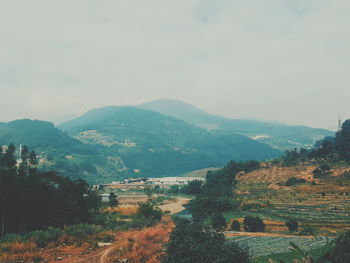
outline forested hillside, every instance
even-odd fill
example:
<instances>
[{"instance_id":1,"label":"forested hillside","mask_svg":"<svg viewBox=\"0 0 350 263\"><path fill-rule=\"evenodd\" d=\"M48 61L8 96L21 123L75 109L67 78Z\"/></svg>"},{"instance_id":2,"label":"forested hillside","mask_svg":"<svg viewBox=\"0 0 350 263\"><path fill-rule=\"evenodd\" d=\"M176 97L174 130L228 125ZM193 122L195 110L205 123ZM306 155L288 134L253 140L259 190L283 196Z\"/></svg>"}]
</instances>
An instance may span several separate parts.
<instances>
[{"instance_id":1,"label":"forested hillside","mask_svg":"<svg viewBox=\"0 0 350 263\"><path fill-rule=\"evenodd\" d=\"M165 116L156 112L132 107L123 107L111 106L90 111L78 118L58 127L85 143L96 145L102 145L108 148L108 153L121 158L126 168L140 171L144 176L163 176L180 174L197 169L216 166L223 166L228 160L269 159L279 155L281 151L275 150L268 146L250 139L244 136L235 134L229 135L213 134L205 130L170 116Z\"/></svg>"},{"instance_id":2,"label":"forested hillside","mask_svg":"<svg viewBox=\"0 0 350 263\"><path fill-rule=\"evenodd\" d=\"M332 136L333 132L323 129L318 129L305 126L293 126L275 122L259 121L240 119L232 119L208 113L192 105L176 100L161 99L142 104L139 107L152 110L175 117L206 129L214 133L227 134L232 134L232 133L244 135L255 139L261 142L266 143L275 148L283 150L304 147L310 147L318 140L326 136Z\"/></svg>"}]
</instances>

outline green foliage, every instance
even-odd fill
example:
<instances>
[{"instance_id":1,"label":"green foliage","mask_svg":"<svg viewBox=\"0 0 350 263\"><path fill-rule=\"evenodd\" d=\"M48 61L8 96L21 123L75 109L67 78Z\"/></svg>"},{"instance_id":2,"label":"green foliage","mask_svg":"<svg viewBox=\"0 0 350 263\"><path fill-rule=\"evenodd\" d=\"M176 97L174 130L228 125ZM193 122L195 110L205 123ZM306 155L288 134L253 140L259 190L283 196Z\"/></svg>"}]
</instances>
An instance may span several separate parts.
<instances>
[{"instance_id":1,"label":"green foliage","mask_svg":"<svg viewBox=\"0 0 350 263\"><path fill-rule=\"evenodd\" d=\"M110 207L114 207L118 206L118 202L117 195L113 192L111 192L108 197L109 205Z\"/></svg>"},{"instance_id":2,"label":"green foliage","mask_svg":"<svg viewBox=\"0 0 350 263\"><path fill-rule=\"evenodd\" d=\"M143 203L139 204L139 208L137 213L134 218L134 224L142 226L147 225L145 226L150 226L160 221L163 215L162 211L160 209L156 208L152 202L146 202L148 203Z\"/></svg>"},{"instance_id":3,"label":"green foliage","mask_svg":"<svg viewBox=\"0 0 350 263\"><path fill-rule=\"evenodd\" d=\"M241 226L239 222L240 221L234 220L231 225L231 230L236 231L240 231L241 230Z\"/></svg>"},{"instance_id":4,"label":"green foliage","mask_svg":"<svg viewBox=\"0 0 350 263\"><path fill-rule=\"evenodd\" d=\"M182 187L181 190L182 193L187 194L196 195L200 193L202 184L203 182L199 180L193 180L189 182L188 183L188 184Z\"/></svg>"},{"instance_id":5,"label":"green foliage","mask_svg":"<svg viewBox=\"0 0 350 263\"><path fill-rule=\"evenodd\" d=\"M218 214L214 214L211 218L211 224L212 228L216 230L216 231L220 231L226 228L226 221L222 214L220 213L216 213Z\"/></svg>"},{"instance_id":6,"label":"green foliage","mask_svg":"<svg viewBox=\"0 0 350 263\"><path fill-rule=\"evenodd\" d=\"M298 184L302 184L306 183L306 180L301 178L292 177L288 179L285 184L287 186L293 186Z\"/></svg>"},{"instance_id":7,"label":"green foliage","mask_svg":"<svg viewBox=\"0 0 350 263\"><path fill-rule=\"evenodd\" d=\"M37 246L42 248L46 247L49 243L57 241L59 237L63 234L63 231L61 229L57 228L50 227L47 231L41 230L33 231L26 235L26 239L28 239L34 241L37 245Z\"/></svg>"},{"instance_id":8,"label":"green foliage","mask_svg":"<svg viewBox=\"0 0 350 263\"><path fill-rule=\"evenodd\" d=\"M296 219L290 218L292 219L288 219L285 224L286 224L287 227L290 232L296 232L298 230L299 226L298 221Z\"/></svg>"},{"instance_id":9,"label":"green foliage","mask_svg":"<svg viewBox=\"0 0 350 263\"><path fill-rule=\"evenodd\" d=\"M250 261L248 253L239 247L233 242L227 242L223 234L208 230L203 230L201 226L195 223L185 219L178 219L176 222L176 227L171 234L169 241L166 248L166 255L162 261L164 263L190 263L194 262L213 263L230 263L234 262L249 263Z\"/></svg>"},{"instance_id":10,"label":"green foliage","mask_svg":"<svg viewBox=\"0 0 350 263\"><path fill-rule=\"evenodd\" d=\"M247 232L264 232L265 230L265 225L262 220L259 217L247 216L244 219L244 230Z\"/></svg>"},{"instance_id":11,"label":"green foliage","mask_svg":"<svg viewBox=\"0 0 350 263\"><path fill-rule=\"evenodd\" d=\"M68 235L82 241L91 235L99 232L99 228L95 225L89 224L78 224L76 225L68 225L63 228L63 232Z\"/></svg>"},{"instance_id":12,"label":"green foliage","mask_svg":"<svg viewBox=\"0 0 350 263\"><path fill-rule=\"evenodd\" d=\"M119 156L130 170L137 169L142 170L142 176L172 176L211 166L220 167L233 158L237 160L262 159L270 159L279 155L280 151L241 135L235 134L229 134L213 133L170 116L162 115L156 112L134 107L120 107L112 106L92 110L78 118L59 126L71 135L76 136L81 132L89 130L96 130L103 138L97 142L93 139L89 140L82 140L96 146L104 142L104 137L114 143L111 147L105 147L102 152L108 152L110 156ZM123 147L125 140L131 141L136 144L132 147Z\"/></svg>"},{"instance_id":13,"label":"green foliage","mask_svg":"<svg viewBox=\"0 0 350 263\"><path fill-rule=\"evenodd\" d=\"M316 227L312 226L307 226L305 227L301 230L299 234L302 235L308 235L313 236L317 234L318 233L318 229Z\"/></svg>"},{"instance_id":14,"label":"green foliage","mask_svg":"<svg viewBox=\"0 0 350 263\"><path fill-rule=\"evenodd\" d=\"M15 149L11 144L6 153L0 155L0 236L4 236L7 233L17 233L21 234L35 230L40 230L50 226L58 227L68 224L74 224L82 222L88 222L90 217L90 211L96 208L99 200L86 182L80 179L73 181L66 177L59 176L54 172L40 172L36 169L35 154L27 154L22 157L22 161L18 168L14 160Z\"/></svg>"},{"instance_id":15,"label":"green foliage","mask_svg":"<svg viewBox=\"0 0 350 263\"><path fill-rule=\"evenodd\" d=\"M180 190L178 185L172 185L169 190L169 193L176 194L178 194Z\"/></svg>"},{"instance_id":16,"label":"green foliage","mask_svg":"<svg viewBox=\"0 0 350 263\"><path fill-rule=\"evenodd\" d=\"M331 169L329 165L327 164L321 164L319 167L314 170L313 169L313 174L315 178L318 178L323 177L330 174L330 169Z\"/></svg>"},{"instance_id":17,"label":"green foliage","mask_svg":"<svg viewBox=\"0 0 350 263\"><path fill-rule=\"evenodd\" d=\"M350 248L349 250L350 244L350 231L348 231L339 235L335 242L334 246L334 250L330 253L330 262L334 263L343 262L350 262Z\"/></svg>"},{"instance_id":18,"label":"green foliage","mask_svg":"<svg viewBox=\"0 0 350 263\"><path fill-rule=\"evenodd\" d=\"M196 198L190 201L189 208L195 221L201 221L217 213L222 213L239 207L239 202L234 199L233 190L234 186L237 185L236 174L241 171L251 171L259 166L254 161L240 162L230 161L223 169L213 172L209 171L206 176L206 182L201 188L200 194L196 196Z\"/></svg>"},{"instance_id":19,"label":"green foliage","mask_svg":"<svg viewBox=\"0 0 350 263\"><path fill-rule=\"evenodd\" d=\"M226 134L242 134L251 137L263 134L268 136L265 138L258 139L258 141L271 145L275 148L284 149L288 149L294 146L296 141L299 145L303 145L307 146L314 143L314 139L321 136L332 135L332 132L322 129L317 129L304 126L296 126L284 125L280 123L270 123L258 121L237 119L230 119L215 115L210 114L193 106L180 101L168 100L161 99L140 105L144 108L154 110L166 115L174 116L174 117L196 125L200 127L216 127L215 131Z\"/></svg>"}]
</instances>

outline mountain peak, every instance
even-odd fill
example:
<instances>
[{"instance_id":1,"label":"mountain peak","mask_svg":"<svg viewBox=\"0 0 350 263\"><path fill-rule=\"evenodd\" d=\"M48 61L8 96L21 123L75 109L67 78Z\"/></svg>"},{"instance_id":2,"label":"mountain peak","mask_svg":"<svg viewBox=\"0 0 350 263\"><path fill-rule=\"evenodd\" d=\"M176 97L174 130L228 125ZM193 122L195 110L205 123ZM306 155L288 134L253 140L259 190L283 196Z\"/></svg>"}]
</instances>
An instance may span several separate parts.
<instances>
[{"instance_id":1,"label":"mountain peak","mask_svg":"<svg viewBox=\"0 0 350 263\"><path fill-rule=\"evenodd\" d=\"M193 105L180 100L174 99L159 99L141 104L139 107L150 110L156 111L163 114L174 116L174 117L182 119L196 116L197 117L199 115L203 116L207 116L209 114L208 113L201 109Z\"/></svg>"}]
</instances>

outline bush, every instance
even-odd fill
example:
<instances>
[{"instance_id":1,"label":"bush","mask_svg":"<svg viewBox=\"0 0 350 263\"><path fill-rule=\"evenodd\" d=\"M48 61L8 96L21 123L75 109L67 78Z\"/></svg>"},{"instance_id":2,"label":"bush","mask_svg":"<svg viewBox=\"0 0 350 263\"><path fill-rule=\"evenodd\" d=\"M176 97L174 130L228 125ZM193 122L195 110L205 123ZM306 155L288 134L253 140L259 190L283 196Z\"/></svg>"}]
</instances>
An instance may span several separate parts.
<instances>
[{"instance_id":1,"label":"bush","mask_svg":"<svg viewBox=\"0 0 350 263\"><path fill-rule=\"evenodd\" d=\"M168 192L174 194L178 194L179 192L179 186L177 185L172 185L169 190Z\"/></svg>"},{"instance_id":2,"label":"bush","mask_svg":"<svg viewBox=\"0 0 350 263\"><path fill-rule=\"evenodd\" d=\"M211 219L211 224L212 228L216 230L216 231L220 231L226 228L226 221L222 214L220 213L216 214L214 214Z\"/></svg>"},{"instance_id":3,"label":"bush","mask_svg":"<svg viewBox=\"0 0 350 263\"><path fill-rule=\"evenodd\" d=\"M63 233L61 229L57 228L50 227L47 231L40 230L38 231L31 232L26 235L26 238L34 242L35 242L38 247L42 248L46 247L49 243L54 242L56 242L62 234Z\"/></svg>"},{"instance_id":4,"label":"bush","mask_svg":"<svg viewBox=\"0 0 350 263\"><path fill-rule=\"evenodd\" d=\"M333 263L346 262L350 262L350 231L348 231L338 236L338 237L335 242L335 246L333 251L331 254L331 262Z\"/></svg>"},{"instance_id":5,"label":"bush","mask_svg":"<svg viewBox=\"0 0 350 263\"><path fill-rule=\"evenodd\" d=\"M195 195L200 193L202 184L203 182L199 180L193 180L189 182L188 183L188 184L182 187L181 192L187 194L191 194Z\"/></svg>"},{"instance_id":6,"label":"bush","mask_svg":"<svg viewBox=\"0 0 350 263\"><path fill-rule=\"evenodd\" d=\"M77 241L82 241L88 237L94 234L98 233L98 228L96 225L86 224L77 224L79 225L75 225L65 226L63 230L64 234L68 235L68 236L72 237Z\"/></svg>"},{"instance_id":7,"label":"bush","mask_svg":"<svg viewBox=\"0 0 350 263\"><path fill-rule=\"evenodd\" d=\"M285 223L287 227L290 232L294 232L298 230L299 225L297 220L295 219L288 219L290 220L286 221L286 223Z\"/></svg>"},{"instance_id":8,"label":"bush","mask_svg":"<svg viewBox=\"0 0 350 263\"><path fill-rule=\"evenodd\" d=\"M307 226L301 230L299 234L302 235L308 235L312 236L317 234L318 233L318 229L312 226Z\"/></svg>"},{"instance_id":9,"label":"bush","mask_svg":"<svg viewBox=\"0 0 350 263\"><path fill-rule=\"evenodd\" d=\"M262 220L262 219L258 218L260 217L247 216L244 219L244 230L247 232L264 232L265 230L265 225Z\"/></svg>"},{"instance_id":10,"label":"bush","mask_svg":"<svg viewBox=\"0 0 350 263\"><path fill-rule=\"evenodd\" d=\"M178 219L176 222L176 227L170 235L170 239L166 247L166 256L163 258L162 263L187 263L191 262L216 263L230 263L234 262L245 263L249 263L250 261L248 253L233 242L228 242L223 234L213 231L207 230L203 230L200 225L186 219Z\"/></svg>"},{"instance_id":11,"label":"bush","mask_svg":"<svg viewBox=\"0 0 350 263\"><path fill-rule=\"evenodd\" d=\"M312 172L315 178L319 178L330 174L330 170L331 170L330 166L326 164L323 164L321 165Z\"/></svg>"},{"instance_id":12,"label":"bush","mask_svg":"<svg viewBox=\"0 0 350 263\"><path fill-rule=\"evenodd\" d=\"M148 202L146 203L139 204L139 208L137 213L134 217L134 223L136 227L149 226L150 226L160 221L163 215L162 211L159 209L154 207L154 203Z\"/></svg>"},{"instance_id":13,"label":"bush","mask_svg":"<svg viewBox=\"0 0 350 263\"><path fill-rule=\"evenodd\" d=\"M294 185L306 183L306 180L301 178L292 177L288 179L285 184L287 186L292 186Z\"/></svg>"},{"instance_id":14,"label":"bush","mask_svg":"<svg viewBox=\"0 0 350 263\"><path fill-rule=\"evenodd\" d=\"M240 223L236 220L234 220L231 225L231 230L236 231L240 231L241 225L240 227Z\"/></svg>"},{"instance_id":15,"label":"bush","mask_svg":"<svg viewBox=\"0 0 350 263\"><path fill-rule=\"evenodd\" d=\"M23 241L23 236L16 234L6 234L1 240L0 238L0 243L11 242L19 242Z\"/></svg>"}]
</instances>

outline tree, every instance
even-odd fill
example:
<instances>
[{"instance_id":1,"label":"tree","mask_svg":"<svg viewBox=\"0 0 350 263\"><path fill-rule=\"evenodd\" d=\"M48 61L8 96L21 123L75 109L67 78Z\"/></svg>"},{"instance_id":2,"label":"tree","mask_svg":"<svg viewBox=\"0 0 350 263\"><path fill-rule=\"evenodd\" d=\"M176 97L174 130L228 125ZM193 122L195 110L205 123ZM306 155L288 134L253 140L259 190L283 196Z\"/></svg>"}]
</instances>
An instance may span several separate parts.
<instances>
[{"instance_id":1,"label":"tree","mask_svg":"<svg viewBox=\"0 0 350 263\"><path fill-rule=\"evenodd\" d=\"M179 186L177 185L172 185L169 190L170 193L174 194L178 194L179 192Z\"/></svg>"},{"instance_id":2,"label":"tree","mask_svg":"<svg viewBox=\"0 0 350 263\"><path fill-rule=\"evenodd\" d=\"M288 179L285 184L287 186L291 186L299 184L303 184L306 183L306 180L301 178L292 177Z\"/></svg>"},{"instance_id":3,"label":"tree","mask_svg":"<svg viewBox=\"0 0 350 263\"><path fill-rule=\"evenodd\" d=\"M199 180L193 180L189 182L188 183L188 184L182 187L181 192L182 192L186 194L191 194L196 195L200 193L202 184L203 182Z\"/></svg>"},{"instance_id":4,"label":"tree","mask_svg":"<svg viewBox=\"0 0 350 263\"><path fill-rule=\"evenodd\" d=\"M234 220L231 225L231 230L236 231L240 231L241 230L240 227L241 227L239 222L240 221Z\"/></svg>"},{"instance_id":5,"label":"tree","mask_svg":"<svg viewBox=\"0 0 350 263\"><path fill-rule=\"evenodd\" d=\"M22 161L20 167L16 166L15 149L13 145L10 145L5 153L0 155L0 235L2 236L8 233L14 233L23 234L30 231L41 229L51 226L58 227L70 224L74 224L88 222L90 218L90 210L96 207L97 198L91 198L93 192L85 181L81 180L77 180L73 181L66 177L60 176L55 172L41 172L37 170L33 160L35 153L22 155Z\"/></svg>"},{"instance_id":6,"label":"tree","mask_svg":"<svg viewBox=\"0 0 350 263\"><path fill-rule=\"evenodd\" d=\"M331 170L330 166L327 164L321 164L319 167L314 170L313 169L313 174L315 178L319 178L330 174L330 170Z\"/></svg>"},{"instance_id":7,"label":"tree","mask_svg":"<svg viewBox=\"0 0 350 263\"><path fill-rule=\"evenodd\" d=\"M350 161L350 120L346 120L342 125L341 131L336 134L335 144L335 148L341 160Z\"/></svg>"},{"instance_id":8,"label":"tree","mask_svg":"<svg viewBox=\"0 0 350 263\"><path fill-rule=\"evenodd\" d=\"M195 221L203 221L205 218L213 216L216 213L222 213L236 208L240 205L238 203L234 198L234 194L233 189L237 183L236 174L241 171L248 171L256 167L256 163L250 162L240 162L230 161L225 167L218 171L213 172L209 171L206 176L206 180L205 184L201 187L200 192L195 198L191 200L189 204L189 208Z\"/></svg>"},{"instance_id":9,"label":"tree","mask_svg":"<svg viewBox=\"0 0 350 263\"><path fill-rule=\"evenodd\" d=\"M119 197L113 192L112 191L109 195L108 199L109 201L109 205L111 208L114 207L118 206L118 201L117 197Z\"/></svg>"},{"instance_id":10,"label":"tree","mask_svg":"<svg viewBox=\"0 0 350 263\"><path fill-rule=\"evenodd\" d=\"M185 219L176 219L176 228L171 232L170 239L166 247L166 254L161 263L191 263L195 262L208 263L249 263L250 261L248 253L233 242L227 242L224 235L215 231L209 230L203 230L200 225L192 221Z\"/></svg>"},{"instance_id":11,"label":"tree","mask_svg":"<svg viewBox=\"0 0 350 263\"><path fill-rule=\"evenodd\" d=\"M214 214L211 219L211 225L216 231L220 231L226 228L226 221L222 214L220 213L216 213L218 214Z\"/></svg>"},{"instance_id":12,"label":"tree","mask_svg":"<svg viewBox=\"0 0 350 263\"><path fill-rule=\"evenodd\" d=\"M296 232L298 230L299 226L298 221L295 219L290 219L285 222L287 223L285 223L287 227L290 232Z\"/></svg>"},{"instance_id":13,"label":"tree","mask_svg":"<svg viewBox=\"0 0 350 263\"><path fill-rule=\"evenodd\" d=\"M244 219L244 230L247 232L264 232L265 230L265 225L262 220L259 217L247 216Z\"/></svg>"},{"instance_id":14,"label":"tree","mask_svg":"<svg viewBox=\"0 0 350 263\"><path fill-rule=\"evenodd\" d=\"M349 251L350 243L350 231L348 231L346 232L339 235L341 236L338 236L335 242L335 246L334 249L331 254L331 262L333 263L346 262L350 262L350 249Z\"/></svg>"},{"instance_id":15,"label":"tree","mask_svg":"<svg viewBox=\"0 0 350 263\"><path fill-rule=\"evenodd\" d=\"M154 207L154 204L151 202L146 202L148 203L143 203L139 204L139 208L137 213L136 216L137 218L141 218L144 222L145 221L147 226L153 225L155 223L160 221L163 215L163 212L158 208Z\"/></svg>"}]
</instances>

